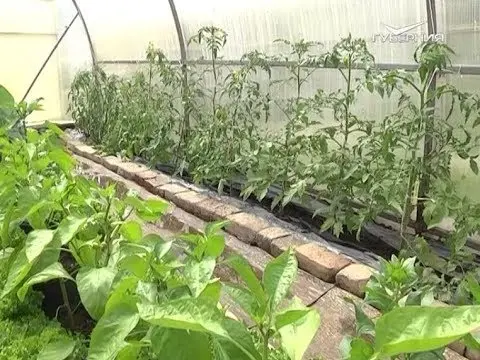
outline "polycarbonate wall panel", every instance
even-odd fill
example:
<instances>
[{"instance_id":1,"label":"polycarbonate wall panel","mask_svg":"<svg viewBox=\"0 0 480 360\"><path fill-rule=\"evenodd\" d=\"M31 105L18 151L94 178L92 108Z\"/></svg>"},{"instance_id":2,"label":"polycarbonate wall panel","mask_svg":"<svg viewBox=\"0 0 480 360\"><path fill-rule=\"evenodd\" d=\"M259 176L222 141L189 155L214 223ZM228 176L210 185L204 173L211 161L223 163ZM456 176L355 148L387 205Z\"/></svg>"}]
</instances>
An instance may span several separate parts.
<instances>
[{"instance_id":1,"label":"polycarbonate wall panel","mask_svg":"<svg viewBox=\"0 0 480 360\"><path fill-rule=\"evenodd\" d=\"M455 64L464 65L480 65L480 0L437 0L436 6L437 10L438 32L445 34L446 42L455 50L456 54L452 59Z\"/></svg>"},{"instance_id":2,"label":"polycarbonate wall panel","mask_svg":"<svg viewBox=\"0 0 480 360\"><path fill-rule=\"evenodd\" d=\"M246 52L255 49L274 55L283 49L272 43L275 39L284 38L293 42L303 38L307 40L322 41L327 49L350 33L355 37L366 38L378 62L389 63L413 63L412 54L418 42L412 41L396 42L384 25L400 27L422 22L426 23L410 31L420 41L422 36L427 33L425 1L413 0L287 0L251 0L237 1L209 0L199 1L177 0L176 4L186 40L194 36L201 26L214 25L223 29L230 35L223 54L225 59L237 60ZM188 52L189 60L208 56L207 52L200 49L196 46L191 46Z\"/></svg>"},{"instance_id":3,"label":"polycarbonate wall panel","mask_svg":"<svg viewBox=\"0 0 480 360\"><path fill-rule=\"evenodd\" d=\"M77 0L90 30L98 60L140 60L145 59L145 51L150 42L164 51L169 58L178 59L179 55L178 39L168 1L148 0L123 1L113 0Z\"/></svg>"}]
</instances>

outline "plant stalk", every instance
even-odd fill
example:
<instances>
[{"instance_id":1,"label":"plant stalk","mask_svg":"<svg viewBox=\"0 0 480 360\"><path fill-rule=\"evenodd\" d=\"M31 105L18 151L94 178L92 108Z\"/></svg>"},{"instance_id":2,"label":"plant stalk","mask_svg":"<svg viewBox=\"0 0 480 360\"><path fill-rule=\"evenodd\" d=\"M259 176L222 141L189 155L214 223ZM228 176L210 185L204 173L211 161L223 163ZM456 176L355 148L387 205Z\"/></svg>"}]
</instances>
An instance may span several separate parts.
<instances>
[{"instance_id":1,"label":"plant stalk","mask_svg":"<svg viewBox=\"0 0 480 360\"><path fill-rule=\"evenodd\" d=\"M63 301L66 308L70 327L73 329L75 325L73 314L73 312L68 298L68 294L65 285L65 280L61 279L60 282L60 287Z\"/></svg>"}]
</instances>

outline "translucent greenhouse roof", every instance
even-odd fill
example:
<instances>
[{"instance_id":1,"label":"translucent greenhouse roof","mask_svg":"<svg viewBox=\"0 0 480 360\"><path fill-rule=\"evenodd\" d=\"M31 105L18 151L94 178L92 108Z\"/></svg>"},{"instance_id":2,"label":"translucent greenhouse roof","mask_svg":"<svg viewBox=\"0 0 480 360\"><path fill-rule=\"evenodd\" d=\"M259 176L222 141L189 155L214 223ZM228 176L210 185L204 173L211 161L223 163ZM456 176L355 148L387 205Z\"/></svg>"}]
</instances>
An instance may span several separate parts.
<instances>
[{"instance_id":1,"label":"translucent greenhouse roof","mask_svg":"<svg viewBox=\"0 0 480 360\"><path fill-rule=\"evenodd\" d=\"M76 53L74 63L80 64L89 60L90 52L99 64L127 64L143 61L146 48L150 42L162 50L170 60L196 61L206 55L196 47L187 45L188 41L201 26L214 25L227 31L228 41L222 55L225 61L238 61L244 53L255 49L270 54L277 54L281 48L273 40L280 38L295 41L301 39L319 41L328 49L341 38L351 33L353 37L366 38L378 64L388 67L414 65L413 51L421 40L435 34L445 40L457 53L455 60L456 70L466 74L480 74L480 0L275 0L250 0L236 1L214 0L163 0L112 1L77 0L59 2L59 26L66 26L75 14L75 1L83 16L85 26L77 22L66 40L70 55ZM91 40L91 50L87 40L85 28L88 32Z\"/></svg>"}]
</instances>

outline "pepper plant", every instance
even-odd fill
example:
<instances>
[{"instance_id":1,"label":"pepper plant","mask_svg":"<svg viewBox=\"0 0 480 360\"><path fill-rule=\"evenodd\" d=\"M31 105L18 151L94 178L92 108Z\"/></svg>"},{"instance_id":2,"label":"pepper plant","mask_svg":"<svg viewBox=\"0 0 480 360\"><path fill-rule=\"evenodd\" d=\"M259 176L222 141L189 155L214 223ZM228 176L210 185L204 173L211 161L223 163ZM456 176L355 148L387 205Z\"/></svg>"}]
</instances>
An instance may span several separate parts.
<instances>
[{"instance_id":1,"label":"pepper plant","mask_svg":"<svg viewBox=\"0 0 480 360\"><path fill-rule=\"evenodd\" d=\"M383 314L376 319L371 320L364 310L363 305L348 299L354 306L357 322L355 336L347 336L342 343L341 350L343 359L359 360L402 359L445 359L444 354L446 346L456 341L463 341L477 348L478 344L471 334L477 329L480 322L480 309L479 305L457 306L434 306L432 289L422 287L415 268L416 258L398 259L394 256L390 262L382 260L380 271L376 273L367 285L365 302L378 308ZM472 289L477 289L478 283L471 282Z\"/></svg>"}]
</instances>

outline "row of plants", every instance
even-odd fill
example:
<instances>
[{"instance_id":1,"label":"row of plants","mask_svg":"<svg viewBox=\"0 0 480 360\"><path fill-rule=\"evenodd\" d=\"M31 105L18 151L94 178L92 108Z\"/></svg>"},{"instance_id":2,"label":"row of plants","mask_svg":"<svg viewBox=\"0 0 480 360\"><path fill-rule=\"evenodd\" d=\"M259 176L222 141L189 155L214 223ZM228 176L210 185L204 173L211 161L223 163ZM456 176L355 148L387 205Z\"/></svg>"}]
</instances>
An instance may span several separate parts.
<instances>
[{"instance_id":1,"label":"row of plants","mask_svg":"<svg viewBox=\"0 0 480 360\"><path fill-rule=\"evenodd\" d=\"M314 213L323 218L322 230L331 230L339 236L345 229L360 236L362 226L386 212L398 217L403 250L417 257L425 267L431 267L439 273L439 293L448 301L468 271L474 269L472 254L465 249L466 240L479 230L480 206L457 192L450 173L451 160L456 157L468 160L473 173L478 174L479 137L474 131L480 123L480 99L478 95L463 92L442 80L442 74L447 71L453 51L446 44L429 41L420 45L413 56L418 66L414 73L401 70L379 71L364 39L344 38L327 52L320 55L318 42L277 40L288 50L275 57L254 50L242 56L243 66L232 69L222 63L221 53L227 42L227 34L217 27L203 27L189 42L195 46L200 46L208 56L209 66L179 66L168 60L160 50L150 46L147 51L148 65L130 77L109 75L99 68L79 73L73 82L70 95L72 115L80 129L106 152L144 158L154 164L169 164L180 173L187 173L197 182L218 186L219 191L238 182L242 183L242 195L246 198L253 196L262 201L273 188L280 189L272 202L272 208L285 206L294 199L300 200L314 196L328 204ZM453 218L455 230L439 239L448 247L449 255L445 261L432 252L424 236L446 217ZM360 115L358 99L367 95L383 101L398 100L397 108L382 119L365 118ZM343 80L343 87L331 92L320 88L311 96L305 95L305 87L322 68L336 69ZM288 78L274 78L272 61L287 60ZM295 89L293 98L279 99L276 95L282 85ZM272 113L280 111L284 119L272 118ZM445 106L445 111L434 110L439 103ZM282 123L282 127L277 132L270 129ZM413 219L414 234L408 231Z\"/></svg>"},{"instance_id":2,"label":"row of plants","mask_svg":"<svg viewBox=\"0 0 480 360\"><path fill-rule=\"evenodd\" d=\"M142 222L156 222L168 205L160 200L142 200L130 192L119 198L113 185L102 188L95 182L75 173L75 161L65 149L59 129L51 124L43 134L21 126L23 133L16 130L29 112L41 108L39 103L17 104L5 88L0 87L0 111L2 124L0 135L0 197L3 205L0 211L1 246L0 253L0 322L2 326L0 357L7 359L29 359L36 357L41 360L86 359L218 359L301 360L320 324L320 315L291 295L290 290L295 280L298 266L294 251L290 249L267 264L260 280L245 259L239 256L223 257L225 242L220 231L225 222L210 223L201 234L180 234L173 239L164 239L155 234L142 234ZM418 279L414 265L416 259L400 260L395 258L390 262L384 262L380 273L368 283L366 302L386 312L378 320L371 320L362 312L360 304L355 303L357 318L357 337L347 337L341 346L344 359L442 359L443 347L456 340L462 340L476 348L480 348L472 332L480 326L480 306L462 306L443 308L419 306L431 304L431 291L412 292ZM248 327L229 312L219 299L227 295L244 310L253 325ZM40 307L42 292L45 304L60 303L55 315L73 335L69 335L55 323L47 321ZM225 266L234 271L242 281L234 283L220 281L215 275L215 270ZM479 284L471 277L468 290L474 300L479 301ZM89 318L78 316L82 307L87 311ZM51 287L57 287L61 290L52 296ZM78 321L91 324L86 330ZM22 107L30 110L22 113Z\"/></svg>"}]
</instances>

